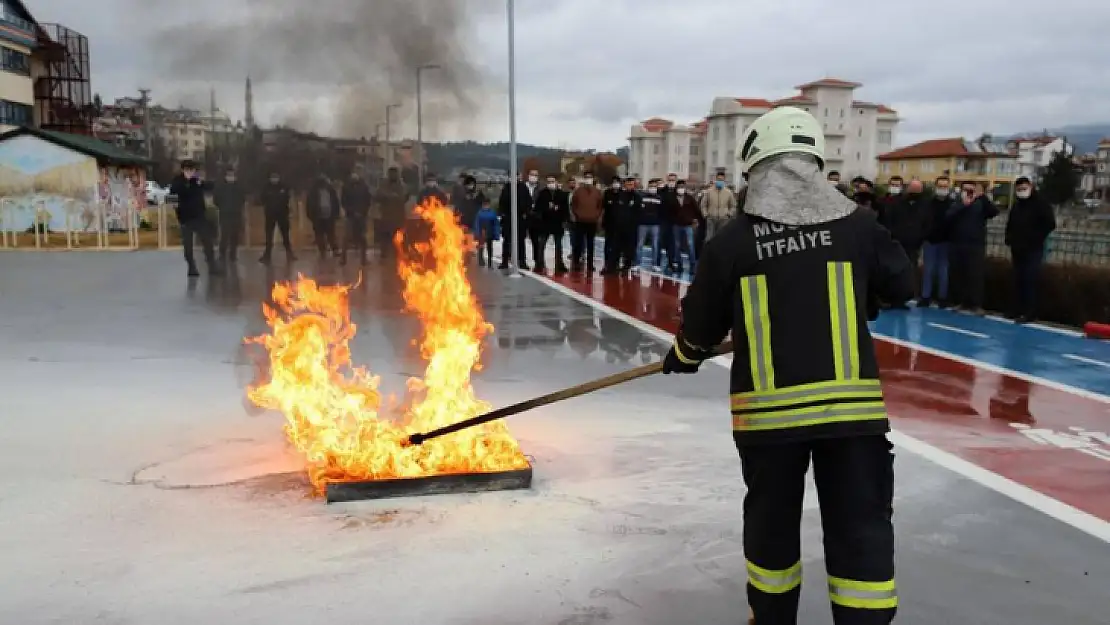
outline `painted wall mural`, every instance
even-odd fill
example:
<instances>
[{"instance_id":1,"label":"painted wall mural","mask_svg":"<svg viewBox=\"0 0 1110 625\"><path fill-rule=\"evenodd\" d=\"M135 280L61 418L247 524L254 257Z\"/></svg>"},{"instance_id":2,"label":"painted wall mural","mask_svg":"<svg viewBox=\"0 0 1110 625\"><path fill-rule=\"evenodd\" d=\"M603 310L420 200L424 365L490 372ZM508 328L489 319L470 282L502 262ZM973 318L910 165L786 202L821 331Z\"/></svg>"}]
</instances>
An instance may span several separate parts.
<instances>
[{"instance_id":1,"label":"painted wall mural","mask_svg":"<svg viewBox=\"0 0 1110 625\"><path fill-rule=\"evenodd\" d=\"M127 215L141 215L145 207L145 174L141 169L129 167L99 166L94 158L30 135L22 135L0 143L0 229L17 232L32 230L37 216L53 232L65 232L67 228L81 232L94 232L97 227L97 211L102 208L108 230L126 230Z\"/></svg>"}]
</instances>

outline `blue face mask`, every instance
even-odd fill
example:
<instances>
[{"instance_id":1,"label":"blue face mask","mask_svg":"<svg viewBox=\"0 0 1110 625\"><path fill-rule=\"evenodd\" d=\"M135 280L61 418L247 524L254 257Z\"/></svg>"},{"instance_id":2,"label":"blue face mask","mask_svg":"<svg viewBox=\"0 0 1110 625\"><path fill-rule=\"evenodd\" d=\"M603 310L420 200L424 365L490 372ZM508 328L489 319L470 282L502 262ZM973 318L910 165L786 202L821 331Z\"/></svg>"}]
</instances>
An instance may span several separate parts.
<instances>
[{"instance_id":1,"label":"blue face mask","mask_svg":"<svg viewBox=\"0 0 1110 625\"><path fill-rule=\"evenodd\" d=\"M715 185L717 189L722 189L726 186L724 181L717 181L716 180Z\"/></svg>"}]
</instances>

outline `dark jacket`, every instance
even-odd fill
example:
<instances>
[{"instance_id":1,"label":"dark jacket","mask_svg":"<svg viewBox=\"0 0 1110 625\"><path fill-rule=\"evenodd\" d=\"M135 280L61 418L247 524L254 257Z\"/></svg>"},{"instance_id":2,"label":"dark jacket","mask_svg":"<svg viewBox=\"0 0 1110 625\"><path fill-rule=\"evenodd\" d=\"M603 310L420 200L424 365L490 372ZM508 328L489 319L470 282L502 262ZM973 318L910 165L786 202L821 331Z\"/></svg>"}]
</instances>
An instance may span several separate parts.
<instances>
[{"instance_id":1,"label":"dark jacket","mask_svg":"<svg viewBox=\"0 0 1110 625\"><path fill-rule=\"evenodd\" d=\"M225 181L215 185L213 193L213 201L218 209L220 220L237 219L241 218L246 201L245 191L239 182L230 183Z\"/></svg>"},{"instance_id":2,"label":"dark jacket","mask_svg":"<svg viewBox=\"0 0 1110 625\"><path fill-rule=\"evenodd\" d=\"M380 221L391 230L401 227L405 221L406 205L409 197L408 188L402 180L391 181L387 179L378 187L377 198L379 206Z\"/></svg>"},{"instance_id":3,"label":"dark jacket","mask_svg":"<svg viewBox=\"0 0 1110 625\"><path fill-rule=\"evenodd\" d=\"M696 222L700 223L705 221L704 216L700 208L699 203L693 196L688 193L680 196L676 195L676 206L672 218L674 226L685 227L691 226Z\"/></svg>"},{"instance_id":4,"label":"dark jacket","mask_svg":"<svg viewBox=\"0 0 1110 625\"><path fill-rule=\"evenodd\" d=\"M337 219L340 215L341 207L338 194L333 186L327 180L319 179L311 187L306 198L306 211L308 218L312 221ZM328 200L327 206L321 201L325 193Z\"/></svg>"},{"instance_id":5,"label":"dark jacket","mask_svg":"<svg viewBox=\"0 0 1110 625\"><path fill-rule=\"evenodd\" d=\"M474 222L483 205L488 200L482 191L476 189L472 191L464 189L462 195L456 196L452 196L453 205L462 225L469 228Z\"/></svg>"},{"instance_id":6,"label":"dark jacket","mask_svg":"<svg viewBox=\"0 0 1110 625\"><path fill-rule=\"evenodd\" d=\"M659 224L673 224L675 216L679 208L679 201L676 188L668 187L663 185L658 188L657 193L661 201L661 209L659 215Z\"/></svg>"},{"instance_id":7,"label":"dark jacket","mask_svg":"<svg viewBox=\"0 0 1110 625\"><path fill-rule=\"evenodd\" d=\"M537 194L535 205L534 222L542 228L546 234L556 234L562 231L569 218L570 212L568 202L569 197L567 193L557 189L549 189L545 188Z\"/></svg>"},{"instance_id":8,"label":"dark jacket","mask_svg":"<svg viewBox=\"0 0 1110 625\"><path fill-rule=\"evenodd\" d=\"M730 332L735 343L731 374L732 407L734 438L738 445L757 444L881 434L890 430L880 387L879 369L868 325L867 301L904 301L912 297L915 271L905 253L870 212L857 210L847 216L827 223L790 227L741 213L705 243L695 276L681 304L682 322L673 347L683 359L703 362Z\"/></svg>"},{"instance_id":9,"label":"dark jacket","mask_svg":"<svg viewBox=\"0 0 1110 625\"><path fill-rule=\"evenodd\" d=\"M622 229L635 228L638 224L639 217L643 210L643 199L642 194L635 190L623 189L616 194L611 210L607 208L606 218L611 227Z\"/></svg>"},{"instance_id":10,"label":"dark jacket","mask_svg":"<svg viewBox=\"0 0 1110 625\"><path fill-rule=\"evenodd\" d=\"M524 181L517 181L517 189L519 213L518 218L522 228L526 228L533 214L539 187L534 195ZM511 185L505 184L502 188L499 198L498 207L498 212L502 219L502 225L503 229L511 228Z\"/></svg>"},{"instance_id":11,"label":"dark jacket","mask_svg":"<svg viewBox=\"0 0 1110 625\"><path fill-rule=\"evenodd\" d=\"M946 212L945 219L949 232L949 239L952 243L966 245L986 245L986 223L999 214L998 209L989 198L984 195L977 198L969 205L964 206L962 198L955 200Z\"/></svg>"},{"instance_id":12,"label":"dark jacket","mask_svg":"<svg viewBox=\"0 0 1110 625\"><path fill-rule=\"evenodd\" d=\"M342 189L341 202L345 216L354 219L364 219L368 217L372 201L372 195L368 184L361 179L352 178L345 183Z\"/></svg>"},{"instance_id":13,"label":"dark jacket","mask_svg":"<svg viewBox=\"0 0 1110 625\"><path fill-rule=\"evenodd\" d=\"M899 242L907 252L920 249L924 242L930 226L932 206L928 196L921 194L913 195L906 192L893 198L885 204L885 208L881 222L890 232L894 240Z\"/></svg>"},{"instance_id":14,"label":"dark jacket","mask_svg":"<svg viewBox=\"0 0 1110 625\"><path fill-rule=\"evenodd\" d=\"M615 214L617 203L623 189L615 189L609 188L604 191L602 197L602 222L603 228L609 228L613 222L612 219Z\"/></svg>"},{"instance_id":15,"label":"dark jacket","mask_svg":"<svg viewBox=\"0 0 1110 625\"><path fill-rule=\"evenodd\" d=\"M949 237L949 224L946 218L947 211L951 206L953 201L950 195L940 196L932 195L929 200L930 219L929 220L929 228L926 238L926 242L934 244L938 244L947 242Z\"/></svg>"},{"instance_id":16,"label":"dark jacket","mask_svg":"<svg viewBox=\"0 0 1110 625\"><path fill-rule=\"evenodd\" d=\"M272 216L283 216L288 217L290 209L290 202L291 196L287 187L281 183L272 183L268 182L264 186L260 195L260 199L265 213Z\"/></svg>"},{"instance_id":17,"label":"dark jacket","mask_svg":"<svg viewBox=\"0 0 1110 625\"><path fill-rule=\"evenodd\" d=\"M445 206L449 204L449 199L446 193L437 185L433 187L426 186L421 189L417 196L417 203L422 203L429 198L434 198Z\"/></svg>"},{"instance_id":18,"label":"dark jacket","mask_svg":"<svg viewBox=\"0 0 1110 625\"><path fill-rule=\"evenodd\" d=\"M1010 209L1005 231L1005 244L1015 252L1037 252L1043 249L1046 239L1057 227L1053 209L1050 204L1043 199L1037 191L1033 191L1030 197L1025 199L1016 199L1014 206Z\"/></svg>"},{"instance_id":19,"label":"dark jacket","mask_svg":"<svg viewBox=\"0 0 1110 625\"><path fill-rule=\"evenodd\" d=\"M206 211L205 192L212 187L196 178L186 179L184 174L178 174L171 183L169 193L177 197L178 203L176 209L176 213L179 223L190 223L205 219Z\"/></svg>"},{"instance_id":20,"label":"dark jacket","mask_svg":"<svg viewBox=\"0 0 1110 625\"><path fill-rule=\"evenodd\" d=\"M647 226L653 226L660 225L664 208L663 205L663 198L657 193L653 194L644 192L641 197L641 207L637 221L638 225Z\"/></svg>"}]
</instances>

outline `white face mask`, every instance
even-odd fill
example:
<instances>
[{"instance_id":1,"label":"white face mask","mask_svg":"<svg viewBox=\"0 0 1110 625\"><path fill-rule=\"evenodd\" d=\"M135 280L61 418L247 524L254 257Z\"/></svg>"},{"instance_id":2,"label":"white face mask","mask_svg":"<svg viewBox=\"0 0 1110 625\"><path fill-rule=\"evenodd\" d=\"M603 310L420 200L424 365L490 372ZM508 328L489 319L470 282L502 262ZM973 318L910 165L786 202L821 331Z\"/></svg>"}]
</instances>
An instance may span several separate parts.
<instances>
[{"instance_id":1,"label":"white face mask","mask_svg":"<svg viewBox=\"0 0 1110 625\"><path fill-rule=\"evenodd\" d=\"M833 185L831 186L835 186L839 185L839 181L835 180L828 180L829 184Z\"/></svg>"},{"instance_id":2,"label":"white face mask","mask_svg":"<svg viewBox=\"0 0 1110 625\"><path fill-rule=\"evenodd\" d=\"M674 181L669 181L666 183L668 188L674 188L676 184L676 182Z\"/></svg>"},{"instance_id":3,"label":"white face mask","mask_svg":"<svg viewBox=\"0 0 1110 625\"><path fill-rule=\"evenodd\" d=\"M889 193L893 195L897 195L901 193L902 189L902 187L898 186L892 186L890 187L889 188Z\"/></svg>"},{"instance_id":4,"label":"white face mask","mask_svg":"<svg viewBox=\"0 0 1110 625\"><path fill-rule=\"evenodd\" d=\"M553 182L549 182L548 184L547 182L547 188L551 190L554 190L558 188L558 184Z\"/></svg>"},{"instance_id":5,"label":"white face mask","mask_svg":"<svg viewBox=\"0 0 1110 625\"><path fill-rule=\"evenodd\" d=\"M583 184L590 186L594 185L594 180L591 178L588 178L584 179Z\"/></svg>"},{"instance_id":6,"label":"white face mask","mask_svg":"<svg viewBox=\"0 0 1110 625\"><path fill-rule=\"evenodd\" d=\"M528 183L532 184L536 184L538 181L538 177L536 176L528 176Z\"/></svg>"},{"instance_id":7,"label":"white face mask","mask_svg":"<svg viewBox=\"0 0 1110 625\"><path fill-rule=\"evenodd\" d=\"M615 190L619 190L623 186L618 182L614 182L616 183L612 183L611 188Z\"/></svg>"},{"instance_id":8,"label":"white face mask","mask_svg":"<svg viewBox=\"0 0 1110 625\"><path fill-rule=\"evenodd\" d=\"M935 195L942 198L946 198L950 196L950 188L937 188L935 191Z\"/></svg>"},{"instance_id":9,"label":"white face mask","mask_svg":"<svg viewBox=\"0 0 1110 625\"><path fill-rule=\"evenodd\" d=\"M1017 190L1016 193L1016 197L1020 199L1028 199L1031 195L1031 190Z\"/></svg>"},{"instance_id":10,"label":"white face mask","mask_svg":"<svg viewBox=\"0 0 1110 625\"><path fill-rule=\"evenodd\" d=\"M655 187L648 187L646 191L647 191L648 194L656 194L657 192L657 188Z\"/></svg>"},{"instance_id":11,"label":"white face mask","mask_svg":"<svg viewBox=\"0 0 1110 625\"><path fill-rule=\"evenodd\" d=\"M678 195L685 195L686 191L686 189L684 188L679 188L675 190Z\"/></svg>"}]
</instances>

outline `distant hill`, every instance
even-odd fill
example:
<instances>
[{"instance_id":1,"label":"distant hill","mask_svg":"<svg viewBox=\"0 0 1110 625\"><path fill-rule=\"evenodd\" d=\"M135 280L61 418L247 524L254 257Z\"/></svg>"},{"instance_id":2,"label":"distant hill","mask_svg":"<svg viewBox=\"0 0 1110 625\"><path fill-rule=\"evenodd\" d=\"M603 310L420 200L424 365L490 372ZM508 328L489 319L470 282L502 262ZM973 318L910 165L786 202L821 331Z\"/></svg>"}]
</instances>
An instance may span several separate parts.
<instances>
[{"instance_id":1,"label":"distant hill","mask_svg":"<svg viewBox=\"0 0 1110 625\"><path fill-rule=\"evenodd\" d=\"M508 171L510 167L509 153L510 149L509 143L505 142L484 144L471 141L466 142L430 143L426 145L429 171L444 174L460 168L472 169L491 169ZM518 160L534 157L546 162L554 161L556 165L564 151L556 148L517 143Z\"/></svg>"},{"instance_id":2,"label":"distant hill","mask_svg":"<svg viewBox=\"0 0 1110 625\"><path fill-rule=\"evenodd\" d=\"M1072 125L1020 133L1007 138L1008 139L1019 137L1047 134L1066 137L1069 143L1075 146L1075 154L1081 154L1092 153L1096 151L1098 142L1102 139L1110 137L1110 123L1103 123L1099 124Z\"/></svg>"}]
</instances>

